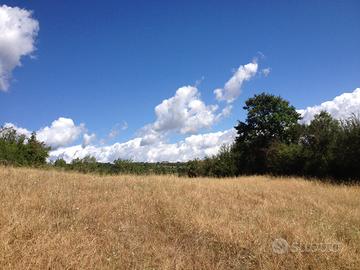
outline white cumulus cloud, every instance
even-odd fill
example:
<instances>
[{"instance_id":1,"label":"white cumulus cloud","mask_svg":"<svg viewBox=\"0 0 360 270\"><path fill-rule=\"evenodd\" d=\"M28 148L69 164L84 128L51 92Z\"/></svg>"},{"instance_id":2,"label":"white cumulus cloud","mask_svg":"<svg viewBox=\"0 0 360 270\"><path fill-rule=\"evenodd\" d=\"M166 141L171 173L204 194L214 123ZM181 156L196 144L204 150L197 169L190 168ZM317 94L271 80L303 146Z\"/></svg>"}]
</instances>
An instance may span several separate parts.
<instances>
[{"instance_id":1,"label":"white cumulus cloud","mask_svg":"<svg viewBox=\"0 0 360 270\"><path fill-rule=\"evenodd\" d=\"M258 68L258 64L257 62L253 62L245 65L241 65L231 78L227 81L224 87L225 88L219 88L214 90L214 93L216 97L216 99L220 101L223 100L227 101L229 103L233 102L241 93L241 88L244 82L250 80L257 72Z\"/></svg>"},{"instance_id":2,"label":"white cumulus cloud","mask_svg":"<svg viewBox=\"0 0 360 270\"><path fill-rule=\"evenodd\" d=\"M3 127L6 128L11 128L15 130L17 134L21 135L25 135L24 136L29 138L31 135L31 131L30 131L25 128L23 128L19 127L12 123L5 123Z\"/></svg>"},{"instance_id":3,"label":"white cumulus cloud","mask_svg":"<svg viewBox=\"0 0 360 270\"><path fill-rule=\"evenodd\" d=\"M156 120L153 125L154 130L159 132L172 130L174 131L178 131L183 134L188 133L193 133L203 128L208 128L212 126L216 119L215 111L219 108L215 105L206 105L200 98L200 94L197 88L193 86L185 86L178 89L173 97L163 100L161 104L157 105L155 108Z\"/></svg>"},{"instance_id":4,"label":"white cumulus cloud","mask_svg":"<svg viewBox=\"0 0 360 270\"><path fill-rule=\"evenodd\" d=\"M54 149L60 147L68 146L79 138L82 133L85 132L85 125L81 124L77 126L72 119L68 118L61 117L54 121L53 121L50 127L47 126L36 131L36 137L39 141L43 142ZM6 128L12 128L17 131L18 134L25 135L26 137L30 137L31 131L25 128L19 127L12 123L5 123L4 126ZM84 144L88 144L95 139L95 134L84 134L83 140Z\"/></svg>"},{"instance_id":5,"label":"white cumulus cloud","mask_svg":"<svg viewBox=\"0 0 360 270\"><path fill-rule=\"evenodd\" d=\"M54 121L53 121L50 127L45 127L37 131L37 139L54 148L66 146L72 143L79 138L79 136L83 133L85 128L83 124L76 126L73 120L68 118L61 117Z\"/></svg>"},{"instance_id":6,"label":"white cumulus cloud","mask_svg":"<svg viewBox=\"0 0 360 270\"><path fill-rule=\"evenodd\" d=\"M164 132L159 132L155 130L154 129L152 124L150 124L143 127L138 134L141 139L140 145L142 146L149 145L164 141L166 137L166 131Z\"/></svg>"},{"instance_id":7,"label":"white cumulus cloud","mask_svg":"<svg viewBox=\"0 0 360 270\"><path fill-rule=\"evenodd\" d=\"M222 144L229 144L233 142L236 134L235 129L202 134L197 134L205 129L210 129L216 123L231 113L232 107L231 102L238 98L243 82L248 80L256 74L258 67L256 61L240 67L225 85L223 89L215 90L218 100L225 100L229 102L221 107L216 104L206 104L201 98L200 92L196 86L184 86L177 89L174 96L164 100L155 107L155 120L141 128L134 139L121 143L104 146L105 140L100 140L100 146L93 145L96 135L88 133L83 124L77 126L72 119L62 117L52 122L52 124L37 131L37 138L53 148L50 154L50 160L62 158L69 162L76 158L82 158L88 155L95 157L99 162L111 162L118 158L139 161L155 162L160 161L184 161L216 154ZM127 129L128 125L125 121L122 126L118 124L113 128L108 136L110 139L116 137L120 131ZM171 134L189 135L175 143L169 143L168 139ZM67 147L78 139L83 133L83 144Z\"/></svg>"},{"instance_id":8,"label":"white cumulus cloud","mask_svg":"<svg viewBox=\"0 0 360 270\"><path fill-rule=\"evenodd\" d=\"M31 54L35 49L35 41L39 28L38 20L33 19L31 11L24 9L2 5L0 8L0 90L7 91L9 87L12 72L14 68L21 65L21 57Z\"/></svg>"},{"instance_id":9,"label":"white cumulus cloud","mask_svg":"<svg viewBox=\"0 0 360 270\"><path fill-rule=\"evenodd\" d=\"M184 139L176 143L163 143L161 140L154 144L141 145L142 138L136 138L123 143L118 143L108 146L101 146L99 147L90 145L84 148L80 145L72 146L73 147L60 148L50 152L49 160L55 160L59 158L62 158L69 162L76 158L83 158L89 155L94 157L100 162L112 162L117 159L130 159L136 161L154 162L167 161L175 162L180 161L185 161L197 158L202 158L216 154L219 150L220 146L224 144L231 144L234 140L236 133L235 128L223 131L189 136Z\"/></svg>"},{"instance_id":10,"label":"white cumulus cloud","mask_svg":"<svg viewBox=\"0 0 360 270\"><path fill-rule=\"evenodd\" d=\"M356 88L353 92L348 93L344 93L334 98L333 100L324 102L319 105L305 108L307 109L297 110L302 115L303 119L301 121L304 123L309 123L313 119L315 115L320 113L322 111L326 111L331 114L334 118L339 119L344 119L349 117L353 114L357 115L360 114L360 88Z\"/></svg>"}]
</instances>

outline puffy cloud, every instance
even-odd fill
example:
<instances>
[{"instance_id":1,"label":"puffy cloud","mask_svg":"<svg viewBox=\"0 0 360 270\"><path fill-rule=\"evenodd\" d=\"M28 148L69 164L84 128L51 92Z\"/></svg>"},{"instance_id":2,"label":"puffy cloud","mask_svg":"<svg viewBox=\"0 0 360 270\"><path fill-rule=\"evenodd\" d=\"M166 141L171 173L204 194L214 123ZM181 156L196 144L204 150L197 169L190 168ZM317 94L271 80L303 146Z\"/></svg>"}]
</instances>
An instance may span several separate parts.
<instances>
[{"instance_id":1,"label":"puffy cloud","mask_svg":"<svg viewBox=\"0 0 360 270\"><path fill-rule=\"evenodd\" d=\"M42 128L36 131L37 139L40 141L53 148L67 146L77 140L80 136L85 130L84 124L81 124L78 126L75 125L73 119L61 117L56 120L52 122L51 126ZM5 123L4 126L6 128L12 128L16 130L18 134L24 135L29 138L32 132L25 128L19 127L12 123ZM95 139L95 134L87 135L89 134L84 134L84 144L89 143Z\"/></svg>"},{"instance_id":2,"label":"puffy cloud","mask_svg":"<svg viewBox=\"0 0 360 270\"><path fill-rule=\"evenodd\" d=\"M344 119L349 117L353 114L360 114L360 88L356 88L353 92L349 93L344 93L334 98L333 100L324 102L319 105L305 108L307 109L299 110L297 111L302 115L303 119L301 121L304 123L309 123L314 117L314 116L322 111L326 111L331 114L334 118L339 119Z\"/></svg>"},{"instance_id":3,"label":"puffy cloud","mask_svg":"<svg viewBox=\"0 0 360 270\"><path fill-rule=\"evenodd\" d=\"M171 133L184 134L194 134L204 129L210 128L216 123L231 113L232 105L226 104L221 108L217 105L207 105L201 98L199 90L196 86L185 86L178 89L174 96L164 100L155 107L155 121L144 126L133 139L123 143L117 143L107 146L96 146L91 144L95 138L95 134L83 134L83 144L70 147L65 147L78 139L80 135L86 132L84 125L76 126L72 120L67 118L60 118L52 123L50 127L41 128L37 133L38 139L53 147L54 150L50 152L50 159L63 158L68 161L77 158L82 158L88 155L94 156L99 162L110 162L118 158L152 162L159 161L184 161L216 154L222 144L231 144L236 134L234 129L218 132L188 136L176 143L168 143L167 138ZM230 103L239 95L242 84L256 74L258 65L255 61L240 67L225 85L224 89L218 89L216 92L219 100L225 100ZM115 138L121 130L126 130L128 125L125 121L121 127L118 123L111 131L107 138ZM104 144L106 140L99 140L100 144Z\"/></svg>"},{"instance_id":4,"label":"puffy cloud","mask_svg":"<svg viewBox=\"0 0 360 270\"><path fill-rule=\"evenodd\" d=\"M17 134L24 135L27 137L30 137L31 135L31 131L27 130L26 128L22 128L15 125L11 123L5 123L4 126L4 128L10 128L14 129L17 133Z\"/></svg>"},{"instance_id":5,"label":"puffy cloud","mask_svg":"<svg viewBox=\"0 0 360 270\"><path fill-rule=\"evenodd\" d=\"M197 87L200 83L198 81L195 86L184 86L178 89L173 97L163 100L160 104L155 107L156 120L152 123L147 125L140 130L139 135L142 139L141 146L149 145L164 140L169 133L192 134L197 133L203 129L208 129L223 118L229 116L232 109L232 105L228 104L220 110L219 106L215 104L211 105L207 105L200 97L200 93ZM258 65L256 61L245 65L241 65L235 73L224 86L224 89L218 89L214 90L217 100L225 100L229 103L233 102L239 95L243 82L248 80L255 75L258 69Z\"/></svg>"},{"instance_id":6,"label":"puffy cloud","mask_svg":"<svg viewBox=\"0 0 360 270\"><path fill-rule=\"evenodd\" d=\"M164 141L167 134L156 131L151 124L149 124L142 128L139 133L139 136L141 139L140 145L142 146L149 145Z\"/></svg>"},{"instance_id":7,"label":"puffy cloud","mask_svg":"<svg viewBox=\"0 0 360 270\"><path fill-rule=\"evenodd\" d=\"M91 144L96 138L96 134L92 133L92 134L85 133L83 136L83 140L82 147L85 147Z\"/></svg>"},{"instance_id":8,"label":"puffy cloud","mask_svg":"<svg viewBox=\"0 0 360 270\"><path fill-rule=\"evenodd\" d=\"M257 62L253 62L245 65L241 65L231 78L227 81L223 89L219 88L214 90L214 93L216 97L216 99L220 101L223 100L227 101L229 103L233 102L240 94L241 92L241 88L244 82L249 80L256 74L258 69L258 65Z\"/></svg>"},{"instance_id":9,"label":"puffy cloud","mask_svg":"<svg viewBox=\"0 0 360 270\"><path fill-rule=\"evenodd\" d=\"M35 49L35 41L39 28L38 21L32 18L32 13L30 11L16 7L10 7L3 4L0 8L0 90L5 91L9 89L9 81L11 78L11 74L14 68L21 65L21 57L31 54Z\"/></svg>"},{"instance_id":10,"label":"puffy cloud","mask_svg":"<svg viewBox=\"0 0 360 270\"><path fill-rule=\"evenodd\" d=\"M75 125L73 119L61 117L54 121L53 121L50 127L45 127L37 131L37 139L54 148L66 146L72 143L79 138L80 135L84 132L85 128L83 124L81 124L78 126Z\"/></svg>"},{"instance_id":11,"label":"puffy cloud","mask_svg":"<svg viewBox=\"0 0 360 270\"><path fill-rule=\"evenodd\" d=\"M155 112L156 118L154 122L143 127L138 133L138 135L141 139L141 146L149 145L154 143L163 142L169 133L191 134L196 133L205 128L210 128L223 117L229 115L232 107L226 107L220 112L218 112L218 105L206 105L201 99L199 90L193 86L185 86L178 89L173 97L163 100L160 104L155 107Z\"/></svg>"},{"instance_id":12,"label":"puffy cloud","mask_svg":"<svg viewBox=\"0 0 360 270\"><path fill-rule=\"evenodd\" d=\"M50 160L55 160L59 158L62 158L69 162L76 158L83 158L88 155L95 157L99 162L111 162L117 159L130 159L136 161L156 162L165 161L170 161L174 162L179 161L185 161L197 158L202 158L206 156L210 156L216 154L222 144L228 144L232 143L235 137L236 133L235 129L229 129L229 130L211 133L187 136L184 140L182 140L176 143L163 143L161 140L154 144L141 145L142 138L136 138L123 143L118 143L108 146L97 147L91 145L84 148L80 145L64 148L60 148L50 152Z\"/></svg>"},{"instance_id":13,"label":"puffy cloud","mask_svg":"<svg viewBox=\"0 0 360 270\"><path fill-rule=\"evenodd\" d=\"M183 134L196 132L203 128L208 128L212 126L216 120L215 112L219 107L215 105L206 105L200 98L200 94L197 88L192 86L185 86L177 89L175 96L165 100L155 108L156 120L152 125L154 130L159 132L168 131L178 131Z\"/></svg>"}]
</instances>

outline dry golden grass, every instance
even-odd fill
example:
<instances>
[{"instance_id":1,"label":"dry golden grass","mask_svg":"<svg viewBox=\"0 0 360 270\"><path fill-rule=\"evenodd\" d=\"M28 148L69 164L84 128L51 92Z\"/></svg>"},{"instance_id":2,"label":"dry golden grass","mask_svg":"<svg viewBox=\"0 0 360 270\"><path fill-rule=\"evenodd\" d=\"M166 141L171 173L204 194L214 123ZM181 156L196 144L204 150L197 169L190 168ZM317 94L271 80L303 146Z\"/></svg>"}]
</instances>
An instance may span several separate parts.
<instances>
[{"instance_id":1,"label":"dry golden grass","mask_svg":"<svg viewBox=\"0 0 360 270\"><path fill-rule=\"evenodd\" d=\"M336 186L297 179L254 177L245 177L234 179L189 179L172 176L111 176L106 177L30 169L19 169L0 167L0 269L7 269L295 269L360 269L360 186ZM284 238L293 246L295 242L304 245L326 243L339 243L340 249L334 252L306 251L302 245L300 251L292 250L284 254L275 254L272 249L272 241L278 238Z\"/></svg>"}]
</instances>

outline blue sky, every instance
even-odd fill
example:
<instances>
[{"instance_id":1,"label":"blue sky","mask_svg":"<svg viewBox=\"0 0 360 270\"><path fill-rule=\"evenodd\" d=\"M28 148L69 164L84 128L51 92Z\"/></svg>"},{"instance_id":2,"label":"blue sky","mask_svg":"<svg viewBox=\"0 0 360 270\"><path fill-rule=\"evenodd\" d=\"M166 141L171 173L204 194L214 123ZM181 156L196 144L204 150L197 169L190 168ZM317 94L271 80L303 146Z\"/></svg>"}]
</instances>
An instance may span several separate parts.
<instances>
[{"instance_id":1,"label":"blue sky","mask_svg":"<svg viewBox=\"0 0 360 270\"><path fill-rule=\"evenodd\" d=\"M227 102L217 101L213 93L214 89L223 87L237 69L257 58L258 72L241 86L241 95L233 102L231 114L210 126L191 133L171 132L167 140L172 143L192 134L221 131L228 129L245 116L242 107L246 98L263 91L278 94L287 99L298 109L313 106L360 87L360 1L150 1L1 1L5 5L33 11L32 18L38 21L40 28L34 40L35 49L30 56L21 56L22 67L13 68L8 90L0 92L0 123L10 123L31 130L39 130L60 117L72 119L76 125L84 122L88 133L95 133L99 144L105 138L107 144L127 141L135 137L144 126L155 121L154 108L165 99L171 98L179 87L198 84L198 90L205 105L218 104L222 109ZM119 128L119 134L113 138L106 138L113 127ZM270 72L267 77L260 71L269 67ZM121 129L126 121L128 128ZM75 143L81 143L79 137Z\"/></svg>"}]
</instances>

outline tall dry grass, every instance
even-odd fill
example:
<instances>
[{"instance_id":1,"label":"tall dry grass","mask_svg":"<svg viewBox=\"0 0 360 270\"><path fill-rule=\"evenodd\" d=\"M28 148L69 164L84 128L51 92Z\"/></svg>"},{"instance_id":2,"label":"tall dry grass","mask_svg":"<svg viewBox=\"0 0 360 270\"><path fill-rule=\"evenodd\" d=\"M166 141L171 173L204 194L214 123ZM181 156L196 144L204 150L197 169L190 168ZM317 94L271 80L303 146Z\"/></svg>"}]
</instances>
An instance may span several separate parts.
<instances>
[{"instance_id":1,"label":"tall dry grass","mask_svg":"<svg viewBox=\"0 0 360 270\"><path fill-rule=\"evenodd\" d=\"M360 269L360 186L335 186L297 179L256 177L246 177L222 180L209 178L189 179L172 176L111 176L106 177L30 169L19 169L0 167L0 269L7 269ZM276 238L283 238L292 246L296 244L298 248L279 255L272 250L272 243ZM323 251L307 248L322 243L339 243L339 250Z\"/></svg>"}]
</instances>

